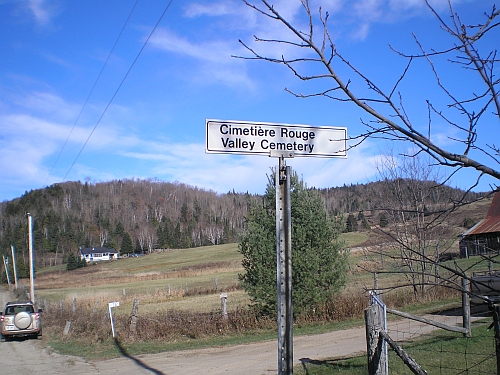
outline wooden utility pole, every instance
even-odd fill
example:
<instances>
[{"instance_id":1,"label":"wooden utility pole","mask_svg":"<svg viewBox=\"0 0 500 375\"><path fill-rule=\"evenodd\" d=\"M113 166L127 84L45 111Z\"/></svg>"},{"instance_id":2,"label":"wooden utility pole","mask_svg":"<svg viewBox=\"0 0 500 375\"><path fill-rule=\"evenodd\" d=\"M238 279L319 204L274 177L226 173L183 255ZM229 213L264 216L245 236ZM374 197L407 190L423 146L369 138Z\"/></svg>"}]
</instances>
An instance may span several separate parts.
<instances>
[{"instance_id":1,"label":"wooden utility pole","mask_svg":"<svg viewBox=\"0 0 500 375\"><path fill-rule=\"evenodd\" d=\"M18 281L17 274L17 268L16 261L15 250L13 245L11 245L12 259L12 264L13 268L14 276L15 289L17 290L18 287L17 282Z\"/></svg>"},{"instance_id":2,"label":"wooden utility pole","mask_svg":"<svg viewBox=\"0 0 500 375\"><path fill-rule=\"evenodd\" d=\"M29 257L30 279L30 298L31 302L35 303L34 280L34 263L33 234L33 230L32 217L30 213L27 213L28 219L28 231L29 253Z\"/></svg>"}]
</instances>

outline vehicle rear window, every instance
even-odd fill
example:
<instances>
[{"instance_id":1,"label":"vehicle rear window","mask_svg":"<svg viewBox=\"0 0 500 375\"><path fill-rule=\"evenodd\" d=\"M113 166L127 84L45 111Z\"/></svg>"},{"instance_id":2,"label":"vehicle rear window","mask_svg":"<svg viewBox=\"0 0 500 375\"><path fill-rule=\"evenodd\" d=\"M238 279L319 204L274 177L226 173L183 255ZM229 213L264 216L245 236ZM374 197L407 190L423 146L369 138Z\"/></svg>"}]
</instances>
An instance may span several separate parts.
<instances>
[{"instance_id":1,"label":"vehicle rear window","mask_svg":"<svg viewBox=\"0 0 500 375\"><path fill-rule=\"evenodd\" d=\"M20 312L24 312L33 313L34 311L33 306L29 305L17 305L13 306L10 306L6 307L5 311L5 315L14 315Z\"/></svg>"}]
</instances>

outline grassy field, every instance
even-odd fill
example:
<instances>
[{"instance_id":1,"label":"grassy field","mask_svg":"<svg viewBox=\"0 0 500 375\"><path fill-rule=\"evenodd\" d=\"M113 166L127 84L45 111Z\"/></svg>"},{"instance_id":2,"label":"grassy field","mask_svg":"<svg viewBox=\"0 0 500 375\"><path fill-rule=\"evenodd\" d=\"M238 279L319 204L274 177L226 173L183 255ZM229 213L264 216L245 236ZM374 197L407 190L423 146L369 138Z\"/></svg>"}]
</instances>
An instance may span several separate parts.
<instances>
[{"instance_id":1,"label":"grassy field","mask_svg":"<svg viewBox=\"0 0 500 375\"><path fill-rule=\"evenodd\" d=\"M69 272L54 267L37 271L36 286L38 299L53 303L72 303L75 298L77 305L93 305L97 300L101 305L111 301L120 301L121 305L117 313L129 314L133 299L139 298L141 311L176 310L191 310L199 312L210 312L220 308L220 292L229 292L227 307L230 311L248 305L250 301L245 292L240 290L238 275L244 272L237 244L226 244L215 246L173 250L137 257L120 259L116 261L101 263ZM374 281L373 273L366 271L375 268L381 261L376 254L358 251L351 253L349 279L346 288L347 292L373 289ZM486 262L477 263L476 258L454 260L443 263L451 267L459 267L470 272L488 269ZM403 274L380 273L377 277L379 288L404 282L405 278ZM366 241L366 235L362 233L345 233L341 237L352 246ZM386 268L390 268L390 259L386 259ZM398 264L393 261L395 269Z\"/></svg>"},{"instance_id":2,"label":"grassy field","mask_svg":"<svg viewBox=\"0 0 500 375\"><path fill-rule=\"evenodd\" d=\"M415 360L427 373L432 374L454 375L464 373L481 375L496 374L496 362L493 333L488 327L485 321L472 324L472 337L464 338L459 334L440 330L428 335L423 336L413 342L405 344L403 348L411 358ZM364 375L368 373L368 368L366 355L348 358L333 358L316 361L305 362L293 370L296 375L330 375L342 373L344 375ZM411 374L410 370L396 354L396 352L389 350L389 374Z\"/></svg>"},{"instance_id":3,"label":"grassy field","mask_svg":"<svg viewBox=\"0 0 500 375\"><path fill-rule=\"evenodd\" d=\"M97 264L69 272L57 267L40 270L36 278L36 292L38 300L59 310L58 324L44 328L45 341L54 349L63 353L83 356L87 358L107 358L120 356L109 335L109 318L105 317L108 302L119 301L121 305L112 310L121 321L125 332L134 299L139 299L139 315L153 320L168 316L173 317L185 314L212 314L220 316L221 307L220 292L228 292L227 307L229 313L235 313L241 309L246 309L251 302L248 296L239 286L238 275L244 272L237 243L199 248L172 250L153 254ZM126 342L127 349L131 354L154 353L165 351L237 344L264 340L275 339L275 326L266 324L245 330L236 329L220 335L200 334L181 336L174 339L158 339ZM344 301L353 296L357 296L357 302L368 303L367 289L373 288L374 281L373 274L366 270L375 267L380 260L376 254L358 250L350 254L350 265L349 280L343 295ZM345 359L342 363L338 359L306 364L297 372L304 374L332 374L341 368L354 371L346 374L366 373L366 357ZM361 313L346 321L325 322L303 321L294 326L294 335L321 333L355 325L363 325L362 314L363 306L357 306ZM91 334L85 334L88 322L81 322L82 334L63 336L64 321L74 319L71 310L74 302L77 312L85 311L89 320L94 316L92 309L97 309L105 326ZM459 297L423 302L413 305L405 291L394 291L394 301L409 301L405 311L416 313L435 311L460 304ZM458 259L447 264L471 271L487 269L487 264L476 265L474 259ZM393 285L404 281L404 274L379 274L378 279L379 286ZM343 239L352 247L367 241L364 233L342 234ZM390 267L389 258L386 265Z\"/></svg>"}]
</instances>

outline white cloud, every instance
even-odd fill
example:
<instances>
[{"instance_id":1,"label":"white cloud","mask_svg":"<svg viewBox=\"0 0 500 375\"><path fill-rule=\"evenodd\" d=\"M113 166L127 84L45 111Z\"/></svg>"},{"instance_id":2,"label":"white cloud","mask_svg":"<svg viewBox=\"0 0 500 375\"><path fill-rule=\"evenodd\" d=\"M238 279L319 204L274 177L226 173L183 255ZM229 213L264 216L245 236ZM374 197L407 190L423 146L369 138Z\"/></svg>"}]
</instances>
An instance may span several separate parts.
<instances>
[{"instance_id":1,"label":"white cloud","mask_svg":"<svg viewBox=\"0 0 500 375\"><path fill-rule=\"evenodd\" d=\"M189 74L186 74L186 79L194 79L205 84L217 82L222 83L228 86L243 87L253 89L253 83L248 77L246 71L245 64L240 60L233 58L232 55L238 54L236 50L240 48L237 44L221 40L215 40L207 42L201 42L193 43L187 39L165 29L159 29L150 40L151 45L157 48L185 57L190 57L195 63L195 67L191 64L184 64L185 68L190 70Z\"/></svg>"},{"instance_id":2,"label":"white cloud","mask_svg":"<svg viewBox=\"0 0 500 375\"><path fill-rule=\"evenodd\" d=\"M232 14L234 13L237 7L236 3L229 1L222 2L217 2L208 4L202 3L192 3L187 6L185 10L185 15L191 18L203 16L218 16Z\"/></svg>"},{"instance_id":3,"label":"white cloud","mask_svg":"<svg viewBox=\"0 0 500 375\"><path fill-rule=\"evenodd\" d=\"M145 178L153 176L162 179L182 182L223 193L234 189L238 192L263 193L267 183L267 176L271 171L270 167L277 167L278 159L259 155L237 156L226 154L205 154L203 144L191 144L149 143L145 148L148 152L127 152L123 155L133 159L150 162L153 166L149 176L142 176ZM308 186L322 188L372 180L376 172L375 165L379 155L367 155L372 148L368 145L364 145L351 150L348 157L344 159L326 158L312 158L302 157L287 159L286 163L304 179Z\"/></svg>"},{"instance_id":4,"label":"white cloud","mask_svg":"<svg viewBox=\"0 0 500 375\"><path fill-rule=\"evenodd\" d=\"M68 103L59 96L49 92L34 92L27 94L13 98L13 102L19 106L39 114L43 113L43 114L54 117L63 121L75 119L80 109L80 106Z\"/></svg>"},{"instance_id":5,"label":"white cloud","mask_svg":"<svg viewBox=\"0 0 500 375\"><path fill-rule=\"evenodd\" d=\"M33 16L38 24L43 26L49 23L54 15L54 11L53 4L49 4L46 0L29 0L26 5L26 6Z\"/></svg>"},{"instance_id":6,"label":"white cloud","mask_svg":"<svg viewBox=\"0 0 500 375\"><path fill-rule=\"evenodd\" d=\"M163 28L159 28L153 35L149 43L154 47L178 54L201 60L206 60L214 62L223 62L230 53L227 53L227 47L222 42L211 42L202 44L191 43L188 39L180 37L173 33Z\"/></svg>"}]
</instances>

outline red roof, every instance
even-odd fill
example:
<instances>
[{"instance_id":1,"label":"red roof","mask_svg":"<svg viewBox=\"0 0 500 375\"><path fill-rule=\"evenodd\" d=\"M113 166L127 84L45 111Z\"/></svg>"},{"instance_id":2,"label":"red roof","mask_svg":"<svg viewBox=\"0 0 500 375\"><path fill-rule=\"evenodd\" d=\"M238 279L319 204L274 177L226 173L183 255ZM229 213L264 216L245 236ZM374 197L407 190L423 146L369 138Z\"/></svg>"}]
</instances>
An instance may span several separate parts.
<instances>
[{"instance_id":1,"label":"red roof","mask_svg":"<svg viewBox=\"0 0 500 375\"><path fill-rule=\"evenodd\" d=\"M485 233L500 232L500 192L496 192L493 197L493 199L490 206L485 219L484 219L478 223L468 231L463 234L466 236L480 234Z\"/></svg>"}]
</instances>

